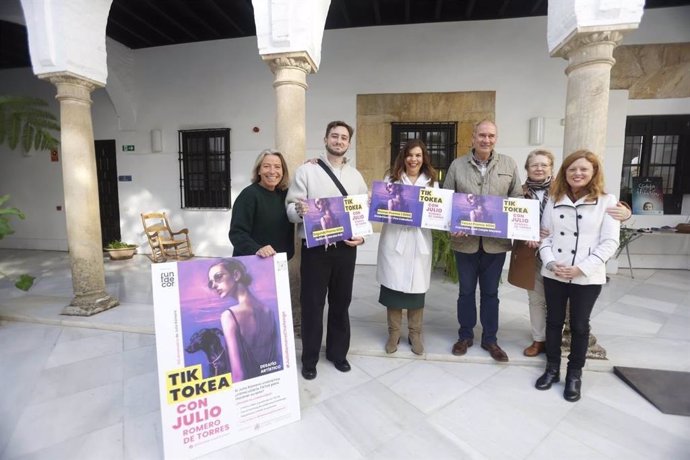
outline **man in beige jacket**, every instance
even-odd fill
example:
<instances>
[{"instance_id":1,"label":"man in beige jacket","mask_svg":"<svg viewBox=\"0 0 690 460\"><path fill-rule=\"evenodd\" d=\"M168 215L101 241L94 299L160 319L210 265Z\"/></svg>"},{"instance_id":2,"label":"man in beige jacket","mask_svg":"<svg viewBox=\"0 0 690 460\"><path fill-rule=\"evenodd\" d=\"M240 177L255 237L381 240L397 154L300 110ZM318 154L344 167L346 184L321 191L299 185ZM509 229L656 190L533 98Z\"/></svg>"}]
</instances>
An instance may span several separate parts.
<instances>
[{"instance_id":1,"label":"man in beige jacket","mask_svg":"<svg viewBox=\"0 0 690 460\"><path fill-rule=\"evenodd\" d=\"M508 361L508 355L497 345L498 317L498 286L507 251L511 250L511 239L474 236L461 232L451 234L451 241L455 256L459 279L459 295L457 303L457 313L460 326L458 341L452 346L452 353L457 356L464 355L473 344L474 334L473 330L477 322L477 312L475 294L478 282L480 289L480 318L482 326L481 347L489 352L493 359L502 362ZM513 158L494 152L497 136L497 127L492 121L484 120L476 124L473 132L471 152L453 161L444 182L444 188L460 193L514 197L522 197L522 191L518 168Z\"/></svg>"}]
</instances>

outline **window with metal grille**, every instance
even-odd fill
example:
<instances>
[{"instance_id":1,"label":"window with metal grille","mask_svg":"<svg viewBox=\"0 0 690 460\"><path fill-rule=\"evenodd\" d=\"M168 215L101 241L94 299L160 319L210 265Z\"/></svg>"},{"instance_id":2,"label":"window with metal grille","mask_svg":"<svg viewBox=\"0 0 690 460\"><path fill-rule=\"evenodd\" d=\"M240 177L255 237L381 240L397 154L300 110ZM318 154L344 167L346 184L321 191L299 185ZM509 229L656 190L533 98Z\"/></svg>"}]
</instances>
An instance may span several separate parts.
<instances>
[{"instance_id":1,"label":"window with metal grille","mask_svg":"<svg viewBox=\"0 0 690 460\"><path fill-rule=\"evenodd\" d=\"M621 199L631 204L633 177L661 177L664 196L664 214L681 214L683 193L690 193L690 115L673 115L671 116L632 116L627 118L621 184Z\"/></svg>"},{"instance_id":2,"label":"window with metal grille","mask_svg":"<svg viewBox=\"0 0 690 460\"><path fill-rule=\"evenodd\" d=\"M457 132L457 122L406 122L404 123L391 123L391 156L390 165L392 165L400 150L407 141L415 139L419 139L423 141L427 147L431 160L432 165L439 173L439 182L442 183L446 173L451 163L456 158Z\"/></svg>"},{"instance_id":3,"label":"window with metal grille","mask_svg":"<svg viewBox=\"0 0 690 460\"><path fill-rule=\"evenodd\" d=\"M230 178L230 128L221 129L183 130L178 131L179 153L180 188L181 208L229 209L231 205L230 200L231 183Z\"/></svg>"}]
</instances>

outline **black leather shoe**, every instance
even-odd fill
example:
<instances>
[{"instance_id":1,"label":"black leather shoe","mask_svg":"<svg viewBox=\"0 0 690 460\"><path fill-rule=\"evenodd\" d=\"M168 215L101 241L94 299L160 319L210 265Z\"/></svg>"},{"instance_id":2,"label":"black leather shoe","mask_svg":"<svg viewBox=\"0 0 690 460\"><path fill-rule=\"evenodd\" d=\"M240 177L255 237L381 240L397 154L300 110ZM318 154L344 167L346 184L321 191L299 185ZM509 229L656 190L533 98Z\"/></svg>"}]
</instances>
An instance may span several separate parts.
<instances>
[{"instance_id":1,"label":"black leather shoe","mask_svg":"<svg viewBox=\"0 0 690 460\"><path fill-rule=\"evenodd\" d=\"M351 369L349 362L345 359L341 361L333 361L335 368L341 372L349 372Z\"/></svg>"},{"instance_id":2,"label":"black leather shoe","mask_svg":"<svg viewBox=\"0 0 690 460\"><path fill-rule=\"evenodd\" d=\"M301 372L303 378L307 380L311 380L315 379L317 375L317 371L315 367L307 367L303 366Z\"/></svg>"},{"instance_id":3,"label":"black leather shoe","mask_svg":"<svg viewBox=\"0 0 690 460\"><path fill-rule=\"evenodd\" d=\"M551 388L552 384L560 381L560 366L555 364L547 364L545 371L541 377L539 377L535 384L535 388L539 390L547 390Z\"/></svg>"},{"instance_id":4,"label":"black leather shoe","mask_svg":"<svg viewBox=\"0 0 690 460\"><path fill-rule=\"evenodd\" d=\"M574 402L578 401L581 397L581 387L582 383L581 378L581 370L568 370L565 381L564 398L565 399L570 402Z\"/></svg>"}]
</instances>

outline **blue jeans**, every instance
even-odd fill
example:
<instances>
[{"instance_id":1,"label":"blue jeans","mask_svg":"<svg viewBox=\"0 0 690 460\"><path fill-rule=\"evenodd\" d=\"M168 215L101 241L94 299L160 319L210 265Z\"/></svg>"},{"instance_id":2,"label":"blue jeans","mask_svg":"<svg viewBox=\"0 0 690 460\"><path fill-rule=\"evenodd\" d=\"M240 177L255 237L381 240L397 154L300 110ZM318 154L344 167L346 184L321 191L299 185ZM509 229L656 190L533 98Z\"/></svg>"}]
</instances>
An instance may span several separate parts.
<instances>
[{"instance_id":1,"label":"blue jeans","mask_svg":"<svg viewBox=\"0 0 690 460\"><path fill-rule=\"evenodd\" d=\"M458 332L460 340L474 338L473 330L477 322L476 299L475 293L478 282L480 289L480 319L482 326L482 343L488 344L497 343L498 319L498 309L499 305L498 292L499 281L506 256L505 252L493 254L486 253L481 247L476 253L470 254L455 252L456 265L459 276L459 295L457 303L457 316L460 327Z\"/></svg>"}]
</instances>

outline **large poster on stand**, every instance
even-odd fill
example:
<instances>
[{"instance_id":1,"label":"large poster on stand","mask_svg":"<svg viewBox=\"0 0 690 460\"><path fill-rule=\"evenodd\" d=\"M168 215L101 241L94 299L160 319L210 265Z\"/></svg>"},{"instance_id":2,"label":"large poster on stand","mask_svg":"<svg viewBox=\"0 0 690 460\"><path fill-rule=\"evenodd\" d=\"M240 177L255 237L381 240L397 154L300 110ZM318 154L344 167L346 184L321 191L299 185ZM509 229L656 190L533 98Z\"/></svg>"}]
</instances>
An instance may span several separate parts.
<instances>
[{"instance_id":1,"label":"large poster on stand","mask_svg":"<svg viewBox=\"0 0 690 460\"><path fill-rule=\"evenodd\" d=\"M381 181L374 181L372 185L372 202L369 212L369 221L449 231L450 223L453 195L453 190L417 186Z\"/></svg>"},{"instance_id":2,"label":"large poster on stand","mask_svg":"<svg viewBox=\"0 0 690 460\"><path fill-rule=\"evenodd\" d=\"M166 458L194 458L298 420L300 415L292 316L286 255L282 253L265 260L257 256L200 259L152 265L153 296L163 439Z\"/></svg>"},{"instance_id":3,"label":"large poster on stand","mask_svg":"<svg viewBox=\"0 0 690 460\"><path fill-rule=\"evenodd\" d=\"M306 242L308 248L330 244L355 237L364 236L374 233L371 224L368 220L368 194L363 194L312 199L307 200L308 210L303 216Z\"/></svg>"},{"instance_id":4,"label":"large poster on stand","mask_svg":"<svg viewBox=\"0 0 690 460\"><path fill-rule=\"evenodd\" d=\"M663 200L663 186L661 177L633 177L632 201L633 209L633 214L640 215L660 215L664 213Z\"/></svg>"},{"instance_id":5,"label":"large poster on stand","mask_svg":"<svg viewBox=\"0 0 690 460\"><path fill-rule=\"evenodd\" d=\"M451 232L463 232L470 235L533 241L539 241L539 200L512 198L498 196L455 193L453 197L453 205L451 221Z\"/></svg>"}]
</instances>

